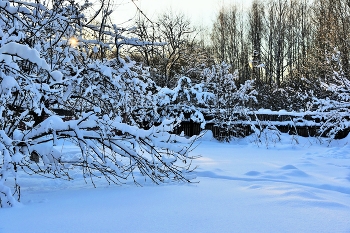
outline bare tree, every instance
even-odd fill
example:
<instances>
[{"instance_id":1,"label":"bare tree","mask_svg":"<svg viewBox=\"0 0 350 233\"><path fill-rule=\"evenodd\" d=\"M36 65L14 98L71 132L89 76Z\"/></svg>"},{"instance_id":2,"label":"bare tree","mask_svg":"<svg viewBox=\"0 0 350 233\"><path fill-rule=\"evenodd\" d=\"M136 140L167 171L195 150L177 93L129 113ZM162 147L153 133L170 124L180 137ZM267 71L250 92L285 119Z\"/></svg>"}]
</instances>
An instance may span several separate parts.
<instances>
[{"instance_id":1,"label":"bare tree","mask_svg":"<svg viewBox=\"0 0 350 233\"><path fill-rule=\"evenodd\" d=\"M172 88L176 83L177 76L182 75L194 76L191 78L198 78L199 74L198 69L201 69L202 64L210 64L211 60L211 56L208 50L202 41L198 37L200 30L193 27L188 19L181 13L175 13L169 12L161 14L155 22L152 22L147 19L141 18L137 21L137 29L134 33L139 37L145 40L152 41L152 45L136 48L131 48L128 53L132 57L148 66L156 68L153 72L153 76L154 80L159 86L163 87L167 86Z\"/></svg>"},{"instance_id":2,"label":"bare tree","mask_svg":"<svg viewBox=\"0 0 350 233\"><path fill-rule=\"evenodd\" d=\"M249 39L251 43L252 57L251 63L252 73L252 79L258 81L255 83L259 84L262 80L261 68L260 66L262 62L262 51L263 41L262 41L265 29L265 26L263 21L264 17L264 5L258 0L254 0L250 9L250 12L248 13L249 27L248 31Z\"/></svg>"},{"instance_id":3,"label":"bare tree","mask_svg":"<svg viewBox=\"0 0 350 233\"><path fill-rule=\"evenodd\" d=\"M219 64L222 62L229 64L232 70L238 70L240 75L238 82L242 83L246 80L251 78L249 64L249 44L247 41L247 36L244 18L243 14L239 12L237 7L233 5L227 8L222 8L219 13L214 23L211 35L212 43L212 48L215 55L216 63Z\"/></svg>"}]
</instances>

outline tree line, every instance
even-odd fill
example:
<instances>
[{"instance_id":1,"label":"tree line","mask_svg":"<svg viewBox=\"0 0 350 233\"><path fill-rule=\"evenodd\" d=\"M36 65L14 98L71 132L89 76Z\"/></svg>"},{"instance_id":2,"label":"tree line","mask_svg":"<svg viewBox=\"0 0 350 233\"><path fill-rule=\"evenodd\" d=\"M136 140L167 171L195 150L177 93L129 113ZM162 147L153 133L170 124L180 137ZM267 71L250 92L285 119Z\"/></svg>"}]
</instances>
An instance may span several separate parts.
<instances>
[{"instance_id":1,"label":"tree line","mask_svg":"<svg viewBox=\"0 0 350 233\"><path fill-rule=\"evenodd\" d=\"M258 103L255 107L276 110L282 109L298 111L309 109L313 97L324 98L330 95L329 91L321 86L325 83L333 83L335 73L348 78L350 70L349 56L350 8L350 0L322 0L318 1L300 0L272 0L266 1L254 0L248 9L243 9L236 5L223 6L218 13L211 30L205 30L193 27L188 19L183 14L163 13L154 23L147 19L140 19L136 21L137 26L136 35L148 41L163 41L168 43L164 46L150 46L130 50L129 55L148 66L154 67L153 73L154 79L158 85L172 87L176 82L176 77L184 75L192 78L196 82L202 82L200 73L206 68L223 62L230 65L230 73L238 72L237 85L242 84L247 80L254 80L258 95ZM203 33L208 36L210 40L200 37Z\"/></svg>"}]
</instances>

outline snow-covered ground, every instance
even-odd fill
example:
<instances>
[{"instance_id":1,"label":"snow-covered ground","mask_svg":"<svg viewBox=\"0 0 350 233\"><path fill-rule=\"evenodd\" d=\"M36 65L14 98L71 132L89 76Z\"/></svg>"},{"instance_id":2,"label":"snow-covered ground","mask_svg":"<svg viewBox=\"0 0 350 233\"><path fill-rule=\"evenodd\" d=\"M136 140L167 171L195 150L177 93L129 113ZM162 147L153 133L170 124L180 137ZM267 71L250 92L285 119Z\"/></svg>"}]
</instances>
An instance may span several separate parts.
<instances>
[{"instance_id":1,"label":"snow-covered ground","mask_svg":"<svg viewBox=\"0 0 350 233\"><path fill-rule=\"evenodd\" d=\"M39 177L21 175L20 180L22 187L22 203L20 207L0 209L0 233L20 233L31 232L35 233L78 232L121 232L125 233L148 232L200 232L269 232L328 232L342 233L350 232L350 144L350 138L332 142L328 147L326 143L321 145L313 138L297 138L298 144L290 135L282 135L282 142L257 145L252 137L221 144L207 136L202 139L199 145L191 154L203 156L194 162L200 167L196 170L198 183L190 184L176 184L156 186L151 184L140 187L133 185L109 186L101 180L95 188L85 182L78 173L73 181L51 180ZM68 146L65 150L71 155L78 152Z\"/></svg>"}]
</instances>

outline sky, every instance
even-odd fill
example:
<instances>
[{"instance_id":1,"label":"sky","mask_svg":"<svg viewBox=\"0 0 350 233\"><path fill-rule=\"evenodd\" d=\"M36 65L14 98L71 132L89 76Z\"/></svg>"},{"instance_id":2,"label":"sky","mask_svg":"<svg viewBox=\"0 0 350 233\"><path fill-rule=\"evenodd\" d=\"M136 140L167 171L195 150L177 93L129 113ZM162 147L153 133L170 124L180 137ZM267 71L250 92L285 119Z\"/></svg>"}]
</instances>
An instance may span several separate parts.
<instances>
[{"instance_id":1,"label":"sky","mask_svg":"<svg viewBox=\"0 0 350 233\"><path fill-rule=\"evenodd\" d=\"M176 12L183 12L191 21L195 26L203 26L210 27L215 18L216 14L223 5L238 4L239 6L246 7L251 4L251 0L134 0L134 2L151 20L155 20L159 14L170 10L170 9ZM137 9L131 0L117 0L117 2L114 13L115 15L115 23L119 25L122 24L130 24L130 22L125 22L131 18L138 17Z\"/></svg>"}]
</instances>

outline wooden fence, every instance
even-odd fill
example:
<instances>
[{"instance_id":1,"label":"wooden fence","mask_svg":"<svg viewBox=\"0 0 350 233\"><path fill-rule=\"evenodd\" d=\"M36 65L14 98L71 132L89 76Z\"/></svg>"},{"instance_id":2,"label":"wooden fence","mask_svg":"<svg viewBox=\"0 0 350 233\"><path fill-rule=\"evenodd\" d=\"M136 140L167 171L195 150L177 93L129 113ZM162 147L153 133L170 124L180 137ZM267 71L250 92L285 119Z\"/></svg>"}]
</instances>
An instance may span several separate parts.
<instances>
[{"instance_id":1,"label":"wooden fence","mask_svg":"<svg viewBox=\"0 0 350 233\"><path fill-rule=\"evenodd\" d=\"M231 123L229 127L224 125L220 126L213 123L207 123L204 129L212 131L215 138L220 139L230 136L239 137L248 136L254 132L252 126L260 130L264 128L274 129L284 133L306 137L320 136L319 131L323 121L326 120L319 113L297 114L299 113L282 115L277 112L274 114L258 114L250 115L250 121L238 121ZM187 136L199 135L202 130L200 123L189 121L183 121L179 127L177 127L174 133L179 134L183 133ZM350 132L350 128L338 132L335 137L337 139L345 138Z\"/></svg>"},{"instance_id":2,"label":"wooden fence","mask_svg":"<svg viewBox=\"0 0 350 233\"><path fill-rule=\"evenodd\" d=\"M241 137L248 136L254 132L252 126L259 130L266 128L275 129L283 133L288 133L292 135L297 135L307 137L319 136L320 128L322 124L327 118L327 113L313 112L303 112L299 113L295 112L260 110L259 111L251 112L244 118L250 120L238 120L233 122L229 125L223 125L219 126L211 121L214 117L213 116L205 115L205 119L209 120L204 129L212 131L215 138L220 139L230 137L228 136ZM201 125L202 124L191 121L183 121L174 131L174 133L179 134L183 133L187 136L199 135L202 130ZM68 119L70 119L74 115L72 111L57 109L52 109L55 113ZM350 128L349 128L337 132L335 138L339 139L344 138L350 133ZM341 116L350 124L348 113L339 113L345 115ZM240 119L239 114L236 114L237 119Z\"/></svg>"}]
</instances>

